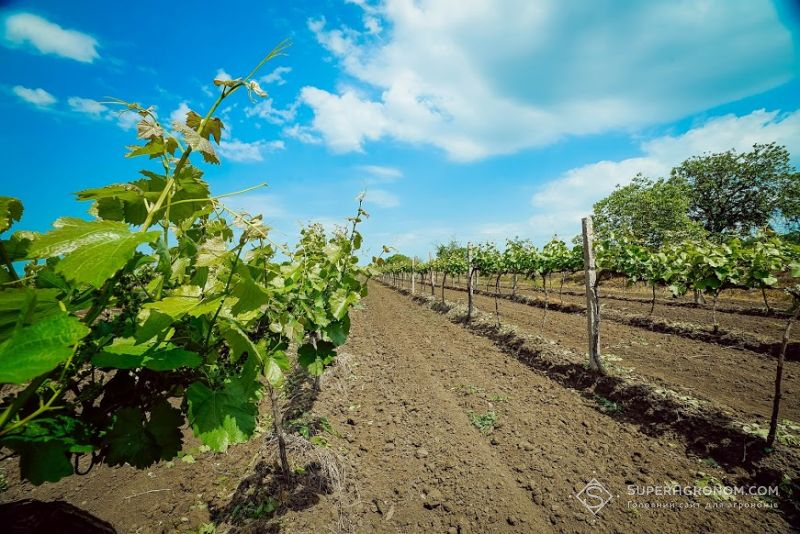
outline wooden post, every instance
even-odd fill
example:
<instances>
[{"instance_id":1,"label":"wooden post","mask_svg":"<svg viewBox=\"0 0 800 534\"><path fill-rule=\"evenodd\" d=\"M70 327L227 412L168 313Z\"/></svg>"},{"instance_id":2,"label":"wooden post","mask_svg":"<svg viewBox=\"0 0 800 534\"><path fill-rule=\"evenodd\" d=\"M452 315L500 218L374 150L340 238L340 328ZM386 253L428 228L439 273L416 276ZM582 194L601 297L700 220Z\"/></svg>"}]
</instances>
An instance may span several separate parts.
<instances>
[{"instance_id":1,"label":"wooden post","mask_svg":"<svg viewBox=\"0 0 800 534\"><path fill-rule=\"evenodd\" d=\"M411 287L412 295L416 294L415 293L415 258L412 258L412 264L411 283Z\"/></svg>"},{"instance_id":2,"label":"wooden post","mask_svg":"<svg viewBox=\"0 0 800 534\"><path fill-rule=\"evenodd\" d=\"M436 284L435 270L432 265L432 257L430 253L429 254L429 264L431 264L430 275L431 296L435 296L435 282Z\"/></svg>"},{"instance_id":3,"label":"wooden post","mask_svg":"<svg viewBox=\"0 0 800 534\"><path fill-rule=\"evenodd\" d=\"M587 328L589 347L589 365L590 369L599 373L606 374L600 357L600 318L599 301L597 291L597 278L596 265L593 247L593 221L591 216L582 219L584 266L585 276L587 311Z\"/></svg>"},{"instance_id":4,"label":"wooden post","mask_svg":"<svg viewBox=\"0 0 800 534\"><path fill-rule=\"evenodd\" d=\"M471 247L470 243L467 243L467 256L468 270L467 283L468 303L467 322L469 323L471 320L473 309L473 291L472 276L473 272L472 259Z\"/></svg>"}]
</instances>

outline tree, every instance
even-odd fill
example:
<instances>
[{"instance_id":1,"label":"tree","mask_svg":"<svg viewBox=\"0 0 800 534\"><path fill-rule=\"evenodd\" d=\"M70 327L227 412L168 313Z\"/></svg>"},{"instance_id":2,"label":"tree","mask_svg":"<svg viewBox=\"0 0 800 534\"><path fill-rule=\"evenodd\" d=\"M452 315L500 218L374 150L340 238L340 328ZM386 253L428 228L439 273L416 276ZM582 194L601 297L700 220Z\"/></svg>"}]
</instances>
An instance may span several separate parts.
<instances>
[{"instance_id":1,"label":"tree","mask_svg":"<svg viewBox=\"0 0 800 534\"><path fill-rule=\"evenodd\" d=\"M787 149L774 143L764 144L755 144L751 152L739 153L734 150L689 158L680 165L672 170L672 179L685 181L689 188L689 216L711 234L719 236L727 233L748 234L755 230L766 226L775 215L780 215L780 210L786 210L785 216L797 219L800 214L800 205L796 197L798 179L796 171L790 164L790 156Z\"/></svg>"},{"instance_id":2,"label":"tree","mask_svg":"<svg viewBox=\"0 0 800 534\"><path fill-rule=\"evenodd\" d=\"M637 173L630 184L618 187L611 194L594 205L595 231L600 239L608 238L613 233L631 236L637 242L647 246L657 248L670 238L676 236L698 235L698 227L689 219L690 193L687 182L682 179L654 180Z\"/></svg>"}]
</instances>

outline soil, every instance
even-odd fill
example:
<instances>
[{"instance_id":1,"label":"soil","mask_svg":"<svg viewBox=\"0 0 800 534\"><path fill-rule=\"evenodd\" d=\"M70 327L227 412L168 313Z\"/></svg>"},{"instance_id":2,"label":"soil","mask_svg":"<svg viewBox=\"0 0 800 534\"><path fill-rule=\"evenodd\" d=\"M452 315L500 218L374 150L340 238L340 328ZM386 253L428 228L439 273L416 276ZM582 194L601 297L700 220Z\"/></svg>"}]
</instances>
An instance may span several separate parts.
<instances>
[{"instance_id":1,"label":"soil","mask_svg":"<svg viewBox=\"0 0 800 534\"><path fill-rule=\"evenodd\" d=\"M773 358L760 354L603 320L601 324L601 351L615 365L660 382L674 390L699 399L706 399L752 418L767 419L771 413L775 363ZM542 336L582 354L586 352L586 318L582 315L548 310L543 329L544 310L508 300L498 299L501 322L515 326L528 333ZM800 361L787 361L784 368L781 418L800 422ZM476 294L473 301L479 309L493 313L495 309L495 298ZM445 299L466 304L466 292L446 289ZM436 287L436 296L441 297L441 287ZM429 286L424 290L429 294Z\"/></svg>"},{"instance_id":2,"label":"soil","mask_svg":"<svg viewBox=\"0 0 800 534\"><path fill-rule=\"evenodd\" d=\"M372 284L363 309L353 313L351 338L309 410L329 420L335 433L324 435L345 479L338 494L312 484L318 466L296 453L292 458L305 473L287 496L276 489L264 437L217 455L194 450L191 463L179 460L143 470L97 466L88 475L38 487L18 482L14 458L0 464L8 476L10 489L0 495L3 502L26 498L67 501L110 523L120 532L161 532L186 531L214 521L222 530L261 532L280 529L289 532L319 532L345 530L360 532L627 532L631 531L782 532L792 530L780 513L762 509L705 508L718 504L706 497L628 497L627 485L690 485L705 476L729 483L733 475L701 458L688 457L679 437L664 434L655 438L642 433L637 426L605 414L598 403L552 381L501 350L485 338L473 334L387 288ZM580 490L594 477L614 496L595 517L577 500ZM264 500L269 493L285 502L272 517L232 513ZM696 508L628 508L628 501L697 504ZM618 339L636 339L629 327ZM748 498L738 497L737 504L755 504ZM553 324L565 319L553 313Z\"/></svg>"}]
</instances>

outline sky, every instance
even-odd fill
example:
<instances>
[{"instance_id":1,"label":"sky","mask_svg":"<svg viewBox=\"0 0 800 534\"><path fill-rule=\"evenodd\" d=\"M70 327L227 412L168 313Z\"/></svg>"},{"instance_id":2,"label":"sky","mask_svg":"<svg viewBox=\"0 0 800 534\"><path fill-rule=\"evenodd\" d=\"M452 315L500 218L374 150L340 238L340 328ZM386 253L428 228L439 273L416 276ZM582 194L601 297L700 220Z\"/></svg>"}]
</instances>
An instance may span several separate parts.
<instances>
[{"instance_id":1,"label":"sky","mask_svg":"<svg viewBox=\"0 0 800 534\"><path fill-rule=\"evenodd\" d=\"M193 109L203 116L216 97L213 79L245 76L278 42L291 40L287 53L266 64L257 78L269 97L251 101L243 91L226 100L219 113L224 123L220 166L203 166L214 195L237 191L266 181L268 187L229 199L233 207L264 215L277 241L293 242L301 225L318 221L330 227L355 212L357 194L366 189L365 254L377 254L384 244L423 257L438 243L453 239L477 242L522 237L541 245L556 234L567 240L580 231L580 218L590 213L593 204L640 172L657 179L690 156L774 142L787 146L797 167L800 160L800 12L794 2L759 0L659 0L650 2L561 0L339 0L276 2L194 0L190 3L141 0L126 10L106 1L0 1L0 107L6 126L0 130L0 156L3 162L0 195L19 197L26 207L21 228L45 232L58 216L88 216L88 205L75 200L75 191L134 179L150 163L141 158L125 159L126 146L136 142L134 120L106 102L111 97L153 106L166 125Z\"/></svg>"}]
</instances>

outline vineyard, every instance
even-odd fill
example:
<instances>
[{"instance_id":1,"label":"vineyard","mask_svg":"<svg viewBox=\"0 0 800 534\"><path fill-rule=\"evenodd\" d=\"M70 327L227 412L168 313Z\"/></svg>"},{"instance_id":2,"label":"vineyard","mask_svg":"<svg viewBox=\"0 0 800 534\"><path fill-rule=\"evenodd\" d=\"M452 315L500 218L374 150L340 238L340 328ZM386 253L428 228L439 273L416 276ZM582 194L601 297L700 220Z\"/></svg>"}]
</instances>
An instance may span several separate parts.
<instances>
[{"instance_id":1,"label":"vineyard","mask_svg":"<svg viewBox=\"0 0 800 534\"><path fill-rule=\"evenodd\" d=\"M205 91L214 102L205 110L181 109L169 119L157 107L119 100L104 102L136 125L124 158L141 168L133 179L77 191L74 198L87 212L83 217L53 215L47 231L32 231L30 201L0 195L0 523L11 532L448 532L757 532L792 532L800 527L800 218L798 175L784 146L755 144L752 152L694 156L672 170L670 180L637 178L596 203L572 241L510 238L501 243L456 241L434 245L422 255L384 244L374 256L368 244L369 190L357 196L338 224L304 223L286 244L262 214L235 207L237 199L267 187L264 182L212 192L213 171L231 152L229 113L239 104L259 105L274 122L276 109L262 84L292 70L262 71L287 52L285 41L239 78L220 71ZM757 167L758 175L772 178L763 201L741 194L753 217L717 209L697 175L717 176L719 160L729 169ZM389 183L401 175L387 168L365 165ZM646 207L621 195L657 198Z\"/></svg>"}]
</instances>

